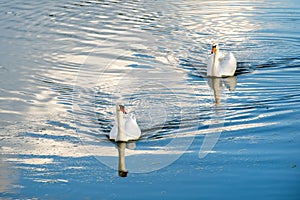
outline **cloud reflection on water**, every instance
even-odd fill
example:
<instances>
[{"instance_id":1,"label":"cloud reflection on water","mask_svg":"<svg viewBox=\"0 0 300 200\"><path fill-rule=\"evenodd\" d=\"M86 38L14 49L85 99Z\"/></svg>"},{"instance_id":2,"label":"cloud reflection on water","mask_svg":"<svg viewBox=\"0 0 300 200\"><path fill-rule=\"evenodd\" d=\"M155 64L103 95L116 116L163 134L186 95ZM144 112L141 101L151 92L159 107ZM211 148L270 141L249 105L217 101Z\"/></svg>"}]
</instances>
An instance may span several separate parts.
<instances>
[{"instance_id":1,"label":"cloud reflection on water","mask_svg":"<svg viewBox=\"0 0 300 200\"><path fill-rule=\"evenodd\" d=\"M143 139L152 145L150 149L129 149L125 151L128 157L138 155L182 155L187 149L163 149L155 141L162 141L175 138L191 138L197 135L226 131L234 131L274 125L278 122L267 122L254 120L275 116L284 112L275 112L259 114L243 119L231 119L234 123L221 127L206 128L214 122L209 120L213 114L211 108L213 104L205 80L187 80L189 71L180 69L180 58L190 56L198 59L201 63L200 68L205 66L205 53L211 42L217 40L237 53L237 57L244 61L252 56L259 61L262 43L252 40L252 36L262 27L262 22L253 19L263 1L195 1L175 2L171 10L154 2L145 1L138 5L134 12L128 12L128 7L121 9L112 7L108 16L105 8L86 5L85 11L80 10L78 5L54 5L50 10L57 12L56 18L53 13L52 20L32 27L40 29L40 34L28 33L39 36L41 40L35 40L30 54L24 50L8 49L12 52L18 52L30 58L34 57L30 62L22 57L14 60L15 53L9 55L10 65L18 69L13 73L2 72L3 94L1 98L4 102L1 113L15 120L15 116L21 116L21 122L10 126L2 125L9 132L1 143L1 153L9 155L0 169L5 174L10 173L8 165L27 164L38 165L43 164L47 165L53 162L52 156L76 158L89 156L110 157L117 158L117 152L114 146L103 139L103 130L109 129L109 122L112 118L111 106L117 98L121 97L135 105L143 105L136 103L140 93L149 98L154 96L153 101L143 101L144 105L157 105L152 113L153 123L145 123L147 119L144 111L139 113L144 124L147 136L154 134L161 137ZM85 83L77 86L84 91L76 113L72 111L74 90L74 80L79 70L81 70L79 80ZM171 101L173 108L182 108L184 115L179 118L182 126L179 131L176 127L177 113L168 116L158 110ZM144 82L145 78L157 84L147 89L132 90L132 87L145 86ZM72 115L79 115L78 125L83 134L77 135ZM10 180L0 177L1 186L11 185ZM19 155L35 156L37 158L13 158ZM233 113L230 117L253 114L249 113ZM242 91L256 91L255 87L248 87ZM238 95L234 93L227 98L239 99ZM13 82L17 77L22 77L21 81ZM180 101L180 107L175 100L176 95ZM27 10L26 16L31 16L31 10ZM260 98L249 95L243 98ZM40 23L42 18L37 14L39 21L34 23ZM165 103L158 104L163 100L170 100ZM84 12L89 10L94 16ZM24 30L14 30L20 34ZM101 146L96 140L99 136ZM21 38L19 46L24 44ZM99 124L99 118L105 122ZM50 119L51 123L44 127ZM151 11L147 16L148 7ZM19 63L25 65L19 68ZM217 99L223 99L216 94ZM40 10L47 10L42 6ZM127 15L120 15L121 11ZM26 84L22 81L30 80ZM79 139L74 142L73 137ZM166 2L163 6L169 6ZM157 9L165 12L157 12ZM14 86L13 90L8 86ZM197 129L200 122L200 130ZM170 123L165 125L166 120ZM78 141L83 141L84 145Z\"/></svg>"}]
</instances>

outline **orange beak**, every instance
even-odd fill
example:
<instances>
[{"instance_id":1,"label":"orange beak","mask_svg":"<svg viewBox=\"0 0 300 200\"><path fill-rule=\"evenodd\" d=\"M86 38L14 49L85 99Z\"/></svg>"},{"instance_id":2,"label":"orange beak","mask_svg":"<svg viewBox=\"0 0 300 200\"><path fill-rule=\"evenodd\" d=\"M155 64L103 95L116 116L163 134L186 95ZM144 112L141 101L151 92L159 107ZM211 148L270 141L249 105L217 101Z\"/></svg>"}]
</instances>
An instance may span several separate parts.
<instances>
[{"instance_id":1,"label":"orange beak","mask_svg":"<svg viewBox=\"0 0 300 200\"><path fill-rule=\"evenodd\" d=\"M216 52L216 46L213 46L211 51L211 55L212 54Z\"/></svg>"}]
</instances>

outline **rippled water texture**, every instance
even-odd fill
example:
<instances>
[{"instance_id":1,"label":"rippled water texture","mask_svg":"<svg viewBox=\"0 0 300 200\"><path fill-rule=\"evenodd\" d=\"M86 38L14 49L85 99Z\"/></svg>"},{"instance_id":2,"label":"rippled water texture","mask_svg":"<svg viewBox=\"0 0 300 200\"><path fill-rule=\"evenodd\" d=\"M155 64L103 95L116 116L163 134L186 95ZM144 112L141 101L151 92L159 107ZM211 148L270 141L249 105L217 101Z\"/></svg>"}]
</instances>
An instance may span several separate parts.
<instances>
[{"instance_id":1,"label":"rippled water texture","mask_svg":"<svg viewBox=\"0 0 300 200\"><path fill-rule=\"evenodd\" d=\"M182 1L169 0L163 1L142 0L126 1L50 1L17 0L0 2L0 84L0 129L1 158L0 163L0 199L151 199L155 198L172 199L230 199L298 199L300 183L299 160L300 146L299 126L300 110L300 6L297 0L218 1L214 0ZM115 119L115 106L118 102L124 104L129 112L135 113L143 135L138 141L126 143L125 160L129 173L126 179L118 177L118 151L115 143L108 140L107 136ZM234 77L222 78L206 78L206 60L213 42L218 42L221 49L233 52L238 62L238 68Z\"/></svg>"}]
</instances>

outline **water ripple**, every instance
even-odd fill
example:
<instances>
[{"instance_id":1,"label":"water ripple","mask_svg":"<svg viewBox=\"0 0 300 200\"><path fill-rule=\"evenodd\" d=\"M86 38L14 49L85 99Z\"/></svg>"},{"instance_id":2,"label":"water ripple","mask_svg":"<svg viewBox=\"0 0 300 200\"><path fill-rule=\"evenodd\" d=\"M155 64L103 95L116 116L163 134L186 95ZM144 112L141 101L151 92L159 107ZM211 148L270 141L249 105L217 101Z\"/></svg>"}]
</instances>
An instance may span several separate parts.
<instances>
[{"instance_id":1,"label":"water ripple","mask_svg":"<svg viewBox=\"0 0 300 200\"><path fill-rule=\"evenodd\" d=\"M299 11L291 8L298 6L291 1L282 4L260 1L249 2L243 1L146 1L70 1L54 2L14 1L14 3L7 1L0 3L1 29L0 35L2 43L0 68L1 84L0 110L4 121L25 121L19 124L21 130L27 134L18 134L18 126L1 122L7 134L11 128L14 135L18 135L17 142L22 143L21 148L14 150L10 147L16 143L9 134L5 135L5 150L20 153L23 147L32 142L32 146L25 148L24 153L39 155L36 149L42 149L46 155L60 155L59 150L51 152L48 142L51 141L70 157L78 150L75 143L80 140L91 148L101 148L103 142L108 145L106 135L111 128L114 120L114 106L117 101L123 102L129 110L137 115L138 122L142 128L143 135L140 141L145 149L160 148L174 138L193 138L199 135L220 132L224 133L233 132L243 135L245 130L255 131L286 127L296 123L299 116L300 89L299 76L300 59L299 54ZM231 85L229 79L216 79L215 89L211 83L215 81L205 78L207 57L211 44L215 41L219 42L222 49L232 51L237 57L239 67ZM50 136L35 133L43 132L41 123L52 131ZM224 127L214 127L220 118L224 118ZM216 105L219 101L223 104L220 110ZM47 182L48 178L35 180ZM87 156L83 153L77 156ZM25 122L30 121L31 126ZM29 131L23 129L35 129Z\"/></svg>"}]
</instances>

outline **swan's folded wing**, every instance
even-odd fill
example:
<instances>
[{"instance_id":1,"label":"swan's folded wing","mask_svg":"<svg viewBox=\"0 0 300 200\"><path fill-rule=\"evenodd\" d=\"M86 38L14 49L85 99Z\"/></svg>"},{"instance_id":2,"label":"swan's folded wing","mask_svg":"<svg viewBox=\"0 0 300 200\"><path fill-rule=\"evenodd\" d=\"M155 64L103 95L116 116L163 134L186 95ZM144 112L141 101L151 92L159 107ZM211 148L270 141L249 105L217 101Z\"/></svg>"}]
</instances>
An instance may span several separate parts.
<instances>
[{"instance_id":1,"label":"swan's folded wing","mask_svg":"<svg viewBox=\"0 0 300 200\"><path fill-rule=\"evenodd\" d=\"M134 116L132 115L133 116L128 116L125 122L125 130L124 130L126 135L129 141L130 140L135 140L139 139L139 138L141 135L141 130L138 125L136 121Z\"/></svg>"},{"instance_id":2,"label":"swan's folded wing","mask_svg":"<svg viewBox=\"0 0 300 200\"><path fill-rule=\"evenodd\" d=\"M110 132L109 137L110 140L115 140L117 136L118 131L117 124L115 123Z\"/></svg>"},{"instance_id":3,"label":"swan's folded wing","mask_svg":"<svg viewBox=\"0 0 300 200\"><path fill-rule=\"evenodd\" d=\"M223 51L219 51L218 56L219 62L223 62L224 60L225 58L226 60L227 53L226 52L224 53Z\"/></svg>"},{"instance_id":4,"label":"swan's folded wing","mask_svg":"<svg viewBox=\"0 0 300 200\"><path fill-rule=\"evenodd\" d=\"M236 60L234 56L231 52L226 53L228 54L223 54L221 65L221 69L222 75L227 76L233 76L236 70L236 66L237 66Z\"/></svg>"}]
</instances>

